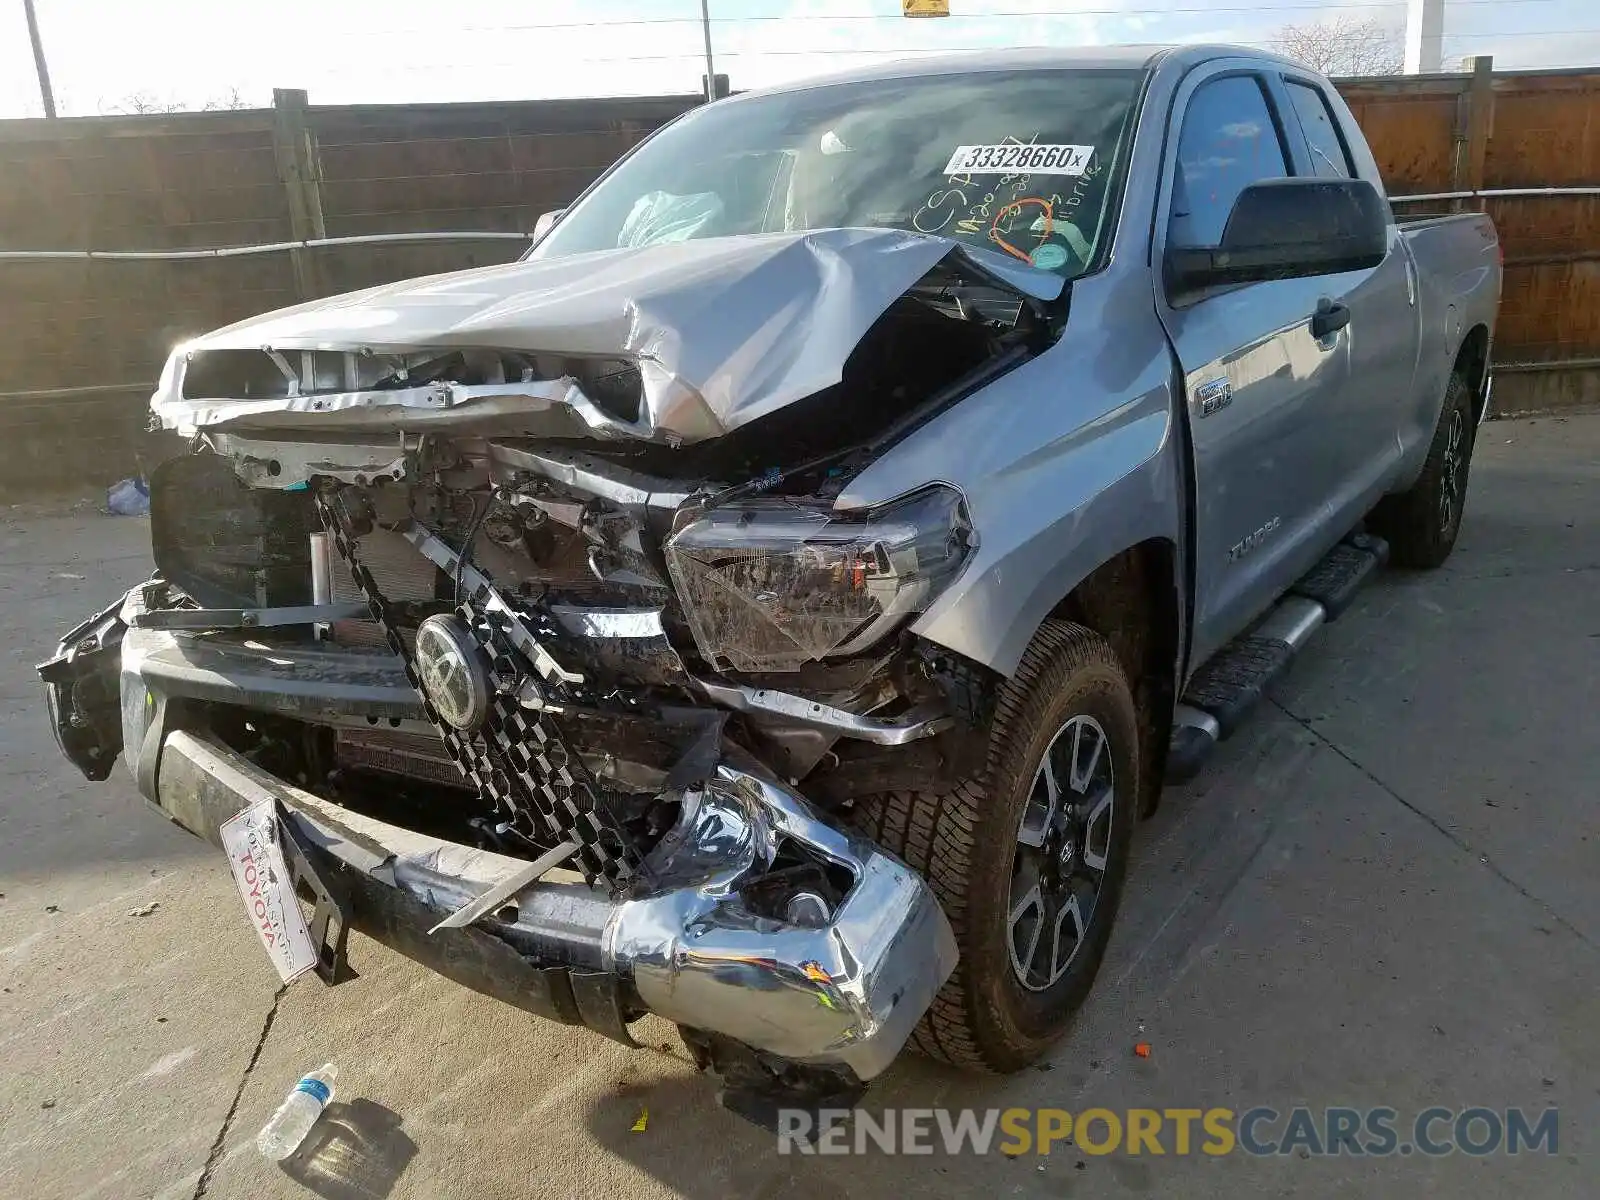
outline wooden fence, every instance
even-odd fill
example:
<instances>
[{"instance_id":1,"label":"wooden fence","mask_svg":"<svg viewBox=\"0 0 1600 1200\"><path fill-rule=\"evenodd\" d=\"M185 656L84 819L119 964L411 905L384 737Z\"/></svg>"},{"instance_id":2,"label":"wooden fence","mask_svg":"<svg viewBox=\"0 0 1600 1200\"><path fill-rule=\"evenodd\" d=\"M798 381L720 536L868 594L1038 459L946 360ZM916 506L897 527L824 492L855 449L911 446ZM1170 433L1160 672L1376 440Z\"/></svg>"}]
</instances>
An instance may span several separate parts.
<instances>
[{"instance_id":1,"label":"wooden fence","mask_svg":"<svg viewBox=\"0 0 1600 1200\"><path fill-rule=\"evenodd\" d=\"M530 231L540 213L563 205L632 144L697 101L695 96L449 105L309 107L303 92L278 92L273 110L0 122L0 250L179 250L434 230ZM301 300L410 276L512 259L526 244L515 239L356 245L285 253L174 261L0 260L0 440L0 493L56 482L66 477L97 483L136 470L139 456L161 452L143 436L149 390L171 345L211 328Z\"/></svg>"},{"instance_id":2,"label":"wooden fence","mask_svg":"<svg viewBox=\"0 0 1600 1200\"><path fill-rule=\"evenodd\" d=\"M1390 193L1397 196L1477 191L1526 193L1397 206L1402 215L1484 206L1497 222L1506 271L1495 343L1497 412L1516 412L1600 403L1600 70L1492 74L1485 59L1475 74L1343 81L1340 88L1372 145ZM1539 194L1543 189L1589 189L1588 193Z\"/></svg>"},{"instance_id":3,"label":"wooden fence","mask_svg":"<svg viewBox=\"0 0 1600 1200\"><path fill-rule=\"evenodd\" d=\"M444 105L323 107L307 105L305 93L285 91L268 110L147 116L0 121L0 250L175 250L433 230L526 232L542 211L561 206L629 146L697 101L692 96ZM433 271L507 260L522 248L515 239L345 246L252 256L171 261L0 261L0 434L10 452L0 461L0 492L74 478L102 483L134 469L147 393L169 345L190 335L297 300ZM1340 86L1371 140L1393 195L1600 184L1600 71L1345 80ZM1506 289L1497 342L1497 407L1503 411L1600 400L1600 195L1489 198L1506 247ZM1401 209L1420 213L1478 204L1457 199Z\"/></svg>"}]
</instances>

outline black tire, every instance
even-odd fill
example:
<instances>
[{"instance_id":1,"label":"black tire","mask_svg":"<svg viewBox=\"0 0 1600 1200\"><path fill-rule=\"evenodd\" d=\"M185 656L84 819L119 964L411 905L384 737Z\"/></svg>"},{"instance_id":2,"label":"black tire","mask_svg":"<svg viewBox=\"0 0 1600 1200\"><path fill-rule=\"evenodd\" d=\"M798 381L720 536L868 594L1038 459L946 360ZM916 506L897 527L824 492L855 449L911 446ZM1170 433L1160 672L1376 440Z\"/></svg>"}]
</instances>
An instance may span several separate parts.
<instances>
[{"instance_id":1,"label":"black tire","mask_svg":"<svg viewBox=\"0 0 1600 1200\"><path fill-rule=\"evenodd\" d=\"M1433 569L1443 564L1452 552L1461 526L1476 430L1472 389L1466 377L1459 370L1451 374L1440 416L1422 473L1409 490L1382 499L1368 521L1373 531L1389 541L1393 565L1416 569Z\"/></svg>"},{"instance_id":2,"label":"black tire","mask_svg":"<svg viewBox=\"0 0 1600 1200\"><path fill-rule=\"evenodd\" d=\"M1140 791L1137 716L1126 674L1106 640L1081 625L1051 621L1042 628L999 694L983 772L941 793L895 792L857 801L852 817L855 825L921 873L933 887L952 925L960 953L958 966L913 1034L912 1045L930 1056L961 1067L1002 1072L1017 1071L1039 1058L1065 1030L1093 984L1115 918ZM1032 869L1040 897L1033 927L1044 930L1052 910L1045 907L1042 859L1065 875L1074 837L1081 836L1078 868L1089 878L1091 860L1104 862L1087 920L1073 920L1076 936L1062 975L1050 981L1061 951L1060 934L1049 945L1049 970L1033 970L1034 986L1023 982L1027 968L1013 965L1028 924L1015 922L1015 892ZM1093 739L1095 726L1102 732L1110 782L1096 786L1098 758L1086 764L1084 791L1062 810L1098 808L1111 823L1102 835L1093 823L1036 848L1019 846L1024 813L1037 818L1045 754L1066 754L1056 735L1076 730ZM1072 784L1093 749L1086 744L1066 768ZM1068 910L1081 916L1082 905L1069 900L1059 905L1054 922L1060 928ZM1030 968L1043 962L1034 948L1026 949Z\"/></svg>"}]
</instances>

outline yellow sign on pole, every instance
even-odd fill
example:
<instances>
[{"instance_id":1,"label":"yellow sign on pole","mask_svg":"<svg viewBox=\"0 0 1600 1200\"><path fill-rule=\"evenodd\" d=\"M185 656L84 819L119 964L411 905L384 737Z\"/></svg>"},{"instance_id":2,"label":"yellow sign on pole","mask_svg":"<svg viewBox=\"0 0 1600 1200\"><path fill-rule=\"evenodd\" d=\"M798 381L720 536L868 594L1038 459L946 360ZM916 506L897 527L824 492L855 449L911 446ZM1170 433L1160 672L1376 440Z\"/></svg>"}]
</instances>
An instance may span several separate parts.
<instances>
[{"instance_id":1,"label":"yellow sign on pole","mask_svg":"<svg viewBox=\"0 0 1600 1200\"><path fill-rule=\"evenodd\" d=\"M902 0L904 17L948 17L950 13L949 0Z\"/></svg>"}]
</instances>

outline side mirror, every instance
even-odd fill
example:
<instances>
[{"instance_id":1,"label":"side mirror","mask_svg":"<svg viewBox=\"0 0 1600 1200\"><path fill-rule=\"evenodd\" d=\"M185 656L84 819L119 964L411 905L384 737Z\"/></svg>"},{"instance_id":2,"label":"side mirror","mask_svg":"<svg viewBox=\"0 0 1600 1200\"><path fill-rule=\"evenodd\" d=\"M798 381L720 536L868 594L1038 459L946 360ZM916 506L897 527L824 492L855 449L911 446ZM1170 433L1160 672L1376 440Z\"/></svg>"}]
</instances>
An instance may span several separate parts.
<instances>
[{"instance_id":1,"label":"side mirror","mask_svg":"<svg viewBox=\"0 0 1600 1200\"><path fill-rule=\"evenodd\" d=\"M1219 245L1212 247L1168 247L1165 268L1170 290L1188 292L1220 285L1314 276L1375 267L1382 263L1388 248L1388 215L1376 188L1366 180L1307 178L1288 178L1260 181L1242 190L1232 208Z\"/></svg>"},{"instance_id":2,"label":"side mirror","mask_svg":"<svg viewBox=\"0 0 1600 1200\"><path fill-rule=\"evenodd\" d=\"M564 208L545 212L537 218L533 232L532 244L536 244L544 238L564 214L567 209Z\"/></svg>"}]
</instances>

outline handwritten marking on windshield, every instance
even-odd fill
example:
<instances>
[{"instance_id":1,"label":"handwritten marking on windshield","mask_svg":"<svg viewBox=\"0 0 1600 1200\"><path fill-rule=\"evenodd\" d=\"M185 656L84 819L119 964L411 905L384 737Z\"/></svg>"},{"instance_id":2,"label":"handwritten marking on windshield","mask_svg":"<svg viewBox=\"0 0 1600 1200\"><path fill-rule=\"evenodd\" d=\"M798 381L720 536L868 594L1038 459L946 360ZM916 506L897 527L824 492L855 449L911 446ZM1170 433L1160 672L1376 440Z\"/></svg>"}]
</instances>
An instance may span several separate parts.
<instances>
[{"instance_id":1,"label":"handwritten marking on windshield","mask_svg":"<svg viewBox=\"0 0 1600 1200\"><path fill-rule=\"evenodd\" d=\"M989 238L1005 252L1032 266L1033 260L1031 253L1012 245L1002 233L1001 226L1009 214L1020 213L1024 207L1033 206L1042 210L1043 228L1038 240L1041 244L1050 237L1053 227L1053 210L1049 201L1039 197L1022 197L1002 207L996 215L989 231ZM1012 224L1007 222L1004 233L1011 233ZM1038 231L1037 221L1033 231Z\"/></svg>"},{"instance_id":2,"label":"handwritten marking on windshield","mask_svg":"<svg viewBox=\"0 0 1600 1200\"><path fill-rule=\"evenodd\" d=\"M948 181L932 190L911 219L912 227L920 232L989 242L1007 255L1050 270L1064 264L1067 251L1050 243L1052 236L1065 238L1073 253L1086 260L1090 253L1086 238L1064 217L1067 211L1083 203L1090 182L1103 172L1093 147L1069 147L1084 153L1051 157L1048 151L1059 145L1040 143L1037 130L1024 139L1008 134L995 145L963 148L1002 152L993 160L1013 166L985 168L985 155L953 156L944 166ZM1035 176L1060 176L1069 174L1073 182L1066 195L1052 190L1046 195L1033 194ZM1024 210L1037 210L1028 220ZM1053 247L1040 258L1039 251Z\"/></svg>"},{"instance_id":3,"label":"handwritten marking on windshield","mask_svg":"<svg viewBox=\"0 0 1600 1200\"><path fill-rule=\"evenodd\" d=\"M936 233L944 229L958 213L968 207L968 200L965 192L955 188L934 191L924 202L923 206L913 215L912 224L917 231L928 234Z\"/></svg>"}]
</instances>

